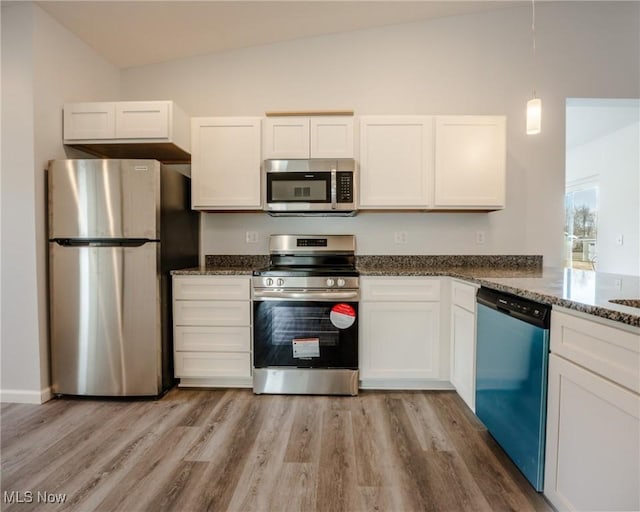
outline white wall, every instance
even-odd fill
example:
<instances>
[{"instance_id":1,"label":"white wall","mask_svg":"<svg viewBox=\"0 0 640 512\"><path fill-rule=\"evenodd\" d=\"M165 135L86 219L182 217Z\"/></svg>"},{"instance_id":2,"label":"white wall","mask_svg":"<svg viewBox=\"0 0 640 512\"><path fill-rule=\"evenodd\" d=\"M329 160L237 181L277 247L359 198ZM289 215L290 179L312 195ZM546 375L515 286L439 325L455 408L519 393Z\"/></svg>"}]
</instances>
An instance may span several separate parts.
<instances>
[{"instance_id":1,"label":"white wall","mask_svg":"<svg viewBox=\"0 0 640 512\"><path fill-rule=\"evenodd\" d=\"M357 254L448 254L511 254L514 250L505 237L500 236L498 241L489 239L490 234L495 237L493 225L494 215L471 213L449 214L419 212L411 213L360 212L357 216L350 218L319 218L272 217L261 213L225 214L205 214L204 233L202 244L202 254L268 254L268 234L314 233L357 234ZM245 231L258 231L258 244L245 244ZM394 231L403 231L407 233L407 244L394 244ZM487 244L475 245L475 230L483 230L487 235Z\"/></svg>"},{"instance_id":2,"label":"white wall","mask_svg":"<svg viewBox=\"0 0 640 512\"><path fill-rule=\"evenodd\" d=\"M173 99L192 116L227 115L261 115L268 110L322 109L342 108L355 110L357 114L507 114L507 209L489 214L412 213L398 214L361 214L352 219L312 220L306 219L273 219L257 214L205 214L203 225L203 253L265 253L265 238L271 232L355 232L360 253L510 253L543 254L547 265L561 265L563 241L564 141L565 98L573 96L594 97L634 97L640 89L638 44L640 5L636 2L543 2L536 7L537 57L536 91L543 100L543 132L535 137L524 135L524 111L534 83L531 68L531 12L529 4L496 11L305 39L125 70L122 76L123 99ZM410 242L402 247L390 244L394 230L407 230ZM244 244L243 230L259 230L262 242L256 245ZM475 246L475 230L486 230L486 245Z\"/></svg>"},{"instance_id":3,"label":"white wall","mask_svg":"<svg viewBox=\"0 0 640 512\"><path fill-rule=\"evenodd\" d=\"M597 267L598 271L640 276L640 101L604 100L582 106L573 106L567 109L567 117L574 115L582 123L592 123L603 130L581 144L567 148L567 180L596 176L599 189L597 248ZM623 235L623 244L618 246L616 239Z\"/></svg>"},{"instance_id":4,"label":"white wall","mask_svg":"<svg viewBox=\"0 0 640 512\"><path fill-rule=\"evenodd\" d=\"M601 140L601 149L593 148L605 162L607 179L600 179L599 210L597 244L597 269L600 271L640 276L640 156L639 152L640 130L640 123L636 123ZM619 236L623 236L623 244L619 246L616 240ZM613 153L609 151L614 148L618 151ZM594 154L593 162L597 158Z\"/></svg>"},{"instance_id":5,"label":"white wall","mask_svg":"<svg viewBox=\"0 0 640 512\"><path fill-rule=\"evenodd\" d=\"M14 395L20 401L39 402L42 389L41 368L46 366L40 349L41 333L39 322L39 306L36 258L36 240L34 151L34 115L33 98L34 14L30 4L18 4L2 9L2 148L1 165L2 223L1 274L2 278L1 385L3 396Z\"/></svg>"},{"instance_id":6,"label":"white wall","mask_svg":"<svg viewBox=\"0 0 640 512\"><path fill-rule=\"evenodd\" d=\"M62 141L62 105L66 102L116 99L119 94L119 72L37 6L24 2L2 6L2 255L2 311L1 343L2 369L0 384L2 400L39 403L49 397L49 362L47 328L47 308L45 170L48 159L65 157Z\"/></svg>"}]
</instances>

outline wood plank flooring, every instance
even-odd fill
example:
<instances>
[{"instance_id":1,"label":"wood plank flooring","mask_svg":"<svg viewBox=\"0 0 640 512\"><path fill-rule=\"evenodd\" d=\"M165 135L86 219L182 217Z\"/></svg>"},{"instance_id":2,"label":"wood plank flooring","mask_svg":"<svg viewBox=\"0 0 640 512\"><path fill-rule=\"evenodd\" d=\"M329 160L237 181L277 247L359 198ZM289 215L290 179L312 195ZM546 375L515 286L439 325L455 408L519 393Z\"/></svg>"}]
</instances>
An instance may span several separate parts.
<instances>
[{"instance_id":1,"label":"wood plank flooring","mask_svg":"<svg viewBox=\"0 0 640 512\"><path fill-rule=\"evenodd\" d=\"M540 511L552 510L540 494L535 492L455 392L363 392L357 397L255 395L249 390L207 390L173 389L158 401L124 401L56 399L43 405L1 404L2 511L211 511ZM65 494L64 503L42 503L45 491L50 502Z\"/></svg>"}]
</instances>

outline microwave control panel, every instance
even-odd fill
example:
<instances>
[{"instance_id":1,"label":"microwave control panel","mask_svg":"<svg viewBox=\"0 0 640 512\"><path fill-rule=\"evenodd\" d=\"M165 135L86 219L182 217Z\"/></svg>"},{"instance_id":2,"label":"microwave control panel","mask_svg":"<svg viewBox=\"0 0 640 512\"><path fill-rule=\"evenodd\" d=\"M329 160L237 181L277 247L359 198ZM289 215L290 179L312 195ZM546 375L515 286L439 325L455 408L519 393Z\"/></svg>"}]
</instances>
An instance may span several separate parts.
<instances>
[{"instance_id":1,"label":"microwave control panel","mask_svg":"<svg viewBox=\"0 0 640 512\"><path fill-rule=\"evenodd\" d=\"M353 203L353 172L337 172L337 203Z\"/></svg>"}]
</instances>

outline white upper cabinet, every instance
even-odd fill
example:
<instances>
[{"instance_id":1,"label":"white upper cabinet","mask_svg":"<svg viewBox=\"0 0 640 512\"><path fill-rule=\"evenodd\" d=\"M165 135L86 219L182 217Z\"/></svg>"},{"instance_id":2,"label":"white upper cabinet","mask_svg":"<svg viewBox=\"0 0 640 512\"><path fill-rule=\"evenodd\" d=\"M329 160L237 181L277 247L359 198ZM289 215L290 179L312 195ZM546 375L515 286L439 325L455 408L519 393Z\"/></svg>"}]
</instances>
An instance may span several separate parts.
<instances>
[{"instance_id":1,"label":"white upper cabinet","mask_svg":"<svg viewBox=\"0 0 640 512\"><path fill-rule=\"evenodd\" d=\"M151 158L166 162L189 162L190 143L189 118L173 101L126 101L124 102L98 102L65 104L63 114L63 133L64 143L98 156L114 158Z\"/></svg>"},{"instance_id":2,"label":"white upper cabinet","mask_svg":"<svg viewBox=\"0 0 640 512\"><path fill-rule=\"evenodd\" d=\"M115 102L93 102L89 103L77 103L64 105L64 140L77 140L88 139L92 140L111 139L116 138L115 124Z\"/></svg>"},{"instance_id":3,"label":"white upper cabinet","mask_svg":"<svg viewBox=\"0 0 640 512\"><path fill-rule=\"evenodd\" d=\"M192 118L192 205L193 209L214 210L248 210L261 208L261 182L260 131L261 117L211 117L209 118Z\"/></svg>"},{"instance_id":4,"label":"white upper cabinet","mask_svg":"<svg viewBox=\"0 0 640 512\"><path fill-rule=\"evenodd\" d=\"M71 142L112 139L116 141L123 139L158 139L176 143L185 149L189 149L189 132L188 119L185 113L171 101L127 101L125 102L107 102L73 103L64 105L64 140Z\"/></svg>"},{"instance_id":5,"label":"white upper cabinet","mask_svg":"<svg viewBox=\"0 0 640 512\"><path fill-rule=\"evenodd\" d=\"M361 116L360 121L360 208L389 209L423 209L429 207L432 194L431 183L433 179L433 117L427 116Z\"/></svg>"},{"instance_id":6,"label":"white upper cabinet","mask_svg":"<svg viewBox=\"0 0 640 512\"><path fill-rule=\"evenodd\" d=\"M309 117L287 116L285 117L268 117L263 120L263 159L296 159L319 158L354 158L354 118L350 116L325 116Z\"/></svg>"},{"instance_id":7,"label":"white upper cabinet","mask_svg":"<svg viewBox=\"0 0 640 512\"><path fill-rule=\"evenodd\" d=\"M499 209L505 206L506 132L505 116L437 116L435 123L435 156L434 209Z\"/></svg>"},{"instance_id":8,"label":"white upper cabinet","mask_svg":"<svg viewBox=\"0 0 640 512\"><path fill-rule=\"evenodd\" d=\"M361 116L360 121L360 209L432 209L455 210L493 210L503 208L505 203L506 134L504 116Z\"/></svg>"},{"instance_id":9,"label":"white upper cabinet","mask_svg":"<svg viewBox=\"0 0 640 512\"><path fill-rule=\"evenodd\" d=\"M354 118L342 116L320 116L310 118L310 158L354 158Z\"/></svg>"},{"instance_id":10,"label":"white upper cabinet","mask_svg":"<svg viewBox=\"0 0 640 512\"><path fill-rule=\"evenodd\" d=\"M309 118L303 117L274 117L264 119L263 126L263 143L264 159L304 159L309 158L310 153L309 146L309 137L310 127Z\"/></svg>"},{"instance_id":11,"label":"white upper cabinet","mask_svg":"<svg viewBox=\"0 0 640 512\"><path fill-rule=\"evenodd\" d=\"M171 124L171 113L170 102L140 101L142 102L121 102L115 103L115 123L116 133L119 138L163 139L171 136L170 130Z\"/></svg>"}]
</instances>

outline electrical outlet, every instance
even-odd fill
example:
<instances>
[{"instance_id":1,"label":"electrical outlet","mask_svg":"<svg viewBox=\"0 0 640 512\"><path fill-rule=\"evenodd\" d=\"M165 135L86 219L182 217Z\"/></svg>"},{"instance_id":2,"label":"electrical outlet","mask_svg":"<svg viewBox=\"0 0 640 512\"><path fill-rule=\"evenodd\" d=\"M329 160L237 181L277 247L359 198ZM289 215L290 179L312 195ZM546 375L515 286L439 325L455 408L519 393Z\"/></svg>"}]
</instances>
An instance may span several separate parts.
<instances>
[{"instance_id":1,"label":"electrical outlet","mask_svg":"<svg viewBox=\"0 0 640 512\"><path fill-rule=\"evenodd\" d=\"M616 244L620 246L622 246L624 243L624 237L622 234L618 234L616 238Z\"/></svg>"},{"instance_id":2,"label":"electrical outlet","mask_svg":"<svg viewBox=\"0 0 640 512\"><path fill-rule=\"evenodd\" d=\"M614 286L619 290L623 289L622 288L622 279L615 279Z\"/></svg>"},{"instance_id":3,"label":"electrical outlet","mask_svg":"<svg viewBox=\"0 0 640 512\"><path fill-rule=\"evenodd\" d=\"M247 231L245 235L245 239L246 243L250 244L254 244L258 242L258 232L256 231Z\"/></svg>"},{"instance_id":4,"label":"electrical outlet","mask_svg":"<svg viewBox=\"0 0 640 512\"><path fill-rule=\"evenodd\" d=\"M481 230L477 231L476 232L476 244L480 245L485 244L485 232Z\"/></svg>"},{"instance_id":5,"label":"electrical outlet","mask_svg":"<svg viewBox=\"0 0 640 512\"><path fill-rule=\"evenodd\" d=\"M398 231L394 233L394 243L397 244L406 244L408 240L408 236L407 232L402 231Z\"/></svg>"}]
</instances>

